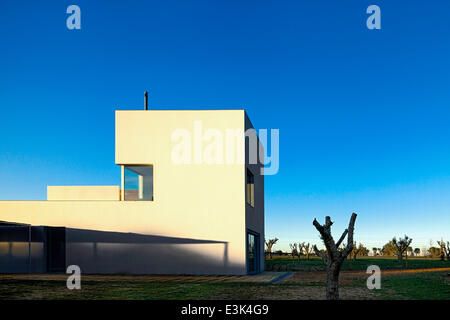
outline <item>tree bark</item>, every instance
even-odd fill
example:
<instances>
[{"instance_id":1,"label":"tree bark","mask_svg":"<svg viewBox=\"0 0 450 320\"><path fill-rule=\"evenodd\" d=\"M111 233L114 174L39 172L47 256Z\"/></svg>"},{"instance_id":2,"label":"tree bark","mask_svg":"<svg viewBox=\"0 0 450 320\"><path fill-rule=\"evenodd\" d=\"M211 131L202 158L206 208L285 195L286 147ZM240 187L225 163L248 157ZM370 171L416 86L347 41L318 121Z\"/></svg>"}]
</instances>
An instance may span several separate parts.
<instances>
[{"instance_id":1,"label":"tree bark","mask_svg":"<svg viewBox=\"0 0 450 320\"><path fill-rule=\"evenodd\" d=\"M339 298L339 279L340 265L332 263L332 264L327 267L327 272L326 287L327 285L326 298L328 300L338 300Z\"/></svg>"},{"instance_id":2,"label":"tree bark","mask_svg":"<svg viewBox=\"0 0 450 320\"><path fill-rule=\"evenodd\" d=\"M408 268L408 252L406 248L405 254L406 264L406 268Z\"/></svg>"}]
</instances>

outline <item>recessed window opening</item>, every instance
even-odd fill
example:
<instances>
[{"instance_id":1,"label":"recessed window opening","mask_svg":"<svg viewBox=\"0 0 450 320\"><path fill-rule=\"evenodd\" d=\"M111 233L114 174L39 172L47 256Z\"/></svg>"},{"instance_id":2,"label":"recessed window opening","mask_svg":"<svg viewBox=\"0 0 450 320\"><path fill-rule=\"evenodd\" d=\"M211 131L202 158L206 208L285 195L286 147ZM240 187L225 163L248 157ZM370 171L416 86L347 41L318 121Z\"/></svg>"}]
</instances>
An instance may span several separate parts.
<instances>
[{"instance_id":1,"label":"recessed window opening","mask_svg":"<svg viewBox=\"0 0 450 320\"><path fill-rule=\"evenodd\" d=\"M153 201L153 166L124 166L124 201Z\"/></svg>"}]
</instances>

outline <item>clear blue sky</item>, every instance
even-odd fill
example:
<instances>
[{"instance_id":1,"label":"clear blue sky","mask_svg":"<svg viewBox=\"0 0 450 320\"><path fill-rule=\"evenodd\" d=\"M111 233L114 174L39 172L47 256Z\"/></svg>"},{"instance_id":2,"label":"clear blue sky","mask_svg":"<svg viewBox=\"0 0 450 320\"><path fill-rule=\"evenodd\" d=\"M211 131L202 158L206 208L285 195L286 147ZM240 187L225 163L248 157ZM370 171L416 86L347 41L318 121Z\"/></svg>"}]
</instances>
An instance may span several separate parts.
<instances>
[{"instance_id":1,"label":"clear blue sky","mask_svg":"<svg viewBox=\"0 0 450 320\"><path fill-rule=\"evenodd\" d=\"M311 220L330 215L335 222L335 235L343 230L353 210L358 213L356 239L371 247L379 247L393 237L407 234L414 239L413 247L422 247L443 237L450 241L450 1L367 1L363 0L271 1L222 0L186 1L22 1L2 0L0 4L0 179L0 199L46 199L46 185L120 184L120 170L114 163L114 110L141 108L144 90L150 90L150 107L160 109L245 108L257 128L280 128L280 172L266 178L266 236L281 238L276 248L286 249L291 241L321 242ZM371 4L379 4L382 16L382 30L367 30L365 9ZM81 30L66 29L66 7L75 3L81 7Z\"/></svg>"}]
</instances>

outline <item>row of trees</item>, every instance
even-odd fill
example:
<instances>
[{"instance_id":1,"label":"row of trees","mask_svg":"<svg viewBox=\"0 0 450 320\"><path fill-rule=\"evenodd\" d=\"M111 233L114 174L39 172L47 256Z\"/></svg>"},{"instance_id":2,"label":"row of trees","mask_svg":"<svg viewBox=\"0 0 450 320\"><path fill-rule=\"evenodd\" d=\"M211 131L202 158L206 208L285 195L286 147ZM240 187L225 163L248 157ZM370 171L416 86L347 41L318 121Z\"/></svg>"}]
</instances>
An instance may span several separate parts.
<instances>
[{"instance_id":1,"label":"row of trees","mask_svg":"<svg viewBox=\"0 0 450 320\"><path fill-rule=\"evenodd\" d=\"M312 251L312 246L310 243L302 242L294 243L289 243L290 249L290 254L293 259L298 258L299 261L302 255L309 261L311 255L316 255ZM368 256L370 251L369 249L365 247L361 242L358 246L356 242L355 242L352 250L348 256L353 257L354 261L358 257ZM275 237L274 239L270 239L266 241L266 252L271 260L272 258L272 253L283 254L282 250L272 251L273 247L279 239ZM322 250L320 251L326 254L326 250ZM338 250L343 250L343 248L338 248Z\"/></svg>"},{"instance_id":2,"label":"row of trees","mask_svg":"<svg viewBox=\"0 0 450 320\"><path fill-rule=\"evenodd\" d=\"M310 243L301 242L303 243L297 242L299 243L290 243L289 245L291 249L291 255L294 260L297 255L299 261L302 255L304 255L308 261L312 252L312 248ZM272 259L272 249L273 247L279 239L277 238L273 238L275 239L270 239L265 241L266 247L266 252L270 258L268 259ZM276 251L274 252L280 254L284 253L280 250Z\"/></svg>"},{"instance_id":3,"label":"row of trees","mask_svg":"<svg viewBox=\"0 0 450 320\"><path fill-rule=\"evenodd\" d=\"M392 240L387 243L381 248L375 248L377 247L372 248L373 256L395 256L397 252L394 244ZM410 246L408 246L407 251L410 257L411 256L419 256L421 252L422 251L418 248L414 248L414 249Z\"/></svg>"},{"instance_id":4,"label":"row of trees","mask_svg":"<svg viewBox=\"0 0 450 320\"><path fill-rule=\"evenodd\" d=\"M381 248L372 247L372 254L374 256L397 257L401 263L403 260L403 256L407 258L407 256L419 256L421 253L421 249L410 246L412 239L405 235L405 237L398 239L394 238L387 243ZM297 243L290 243L290 254L293 259L298 258L299 261L302 255L309 260L312 253L313 255L311 243L299 242ZM437 241L438 247L431 247L427 249L427 252L430 257L450 260L450 242L441 241ZM349 257L355 260L359 257L369 256L370 250L361 243L358 244L354 242L353 248L349 255ZM272 259L272 253L283 254L282 250L272 251L272 248L279 239L277 238L266 240L266 251L270 259ZM319 250L326 255L326 250ZM338 248L338 250L343 250L343 248Z\"/></svg>"},{"instance_id":5,"label":"row of trees","mask_svg":"<svg viewBox=\"0 0 450 320\"><path fill-rule=\"evenodd\" d=\"M372 248L374 256L397 256L401 261L404 254L407 259L407 256L418 256L421 254L421 250L418 248L414 248L409 245L406 247L404 242L402 248L401 257L399 254L399 248L397 247L400 241L397 241L394 237L394 239L385 244L382 248ZM436 258L441 258L441 260L448 259L446 260L450 261L450 242L441 241L437 241L438 247L431 246L426 250L426 254L431 257ZM405 237L407 240L408 238L406 235ZM404 241L406 239L399 239Z\"/></svg>"},{"instance_id":6,"label":"row of trees","mask_svg":"<svg viewBox=\"0 0 450 320\"><path fill-rule=\"evenodd\" d=\"M291 255L294 260L295 256L297 256L299 261L302 254L303 255L304 255L308 261L310 258L311 251L311 247L310 243L301 242L303 243L297 242L299 243L291 243L289 244L291 249Z\"/></svg>"}]
</instances>

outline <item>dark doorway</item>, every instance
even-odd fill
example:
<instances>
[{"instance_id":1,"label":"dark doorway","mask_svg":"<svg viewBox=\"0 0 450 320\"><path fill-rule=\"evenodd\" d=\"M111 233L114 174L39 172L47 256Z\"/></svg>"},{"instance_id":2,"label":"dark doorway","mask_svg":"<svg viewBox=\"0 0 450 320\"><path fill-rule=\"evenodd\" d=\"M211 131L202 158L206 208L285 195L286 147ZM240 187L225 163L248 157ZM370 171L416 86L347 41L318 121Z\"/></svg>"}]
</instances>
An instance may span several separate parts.
<instances>
[{"instance_id":1,"label":"dark doorway","mask_svg":"<svg viewBox=\"0 0 450 320\"><path fill-rule=\"evenodd\" d=\"M260 271L259 265L260 261L259 256L259 235L256 233L249 231L247 233L247 270L248 274L252 274L259 273Z\"/></svg>"},{"instance_id":2,"label":"dark doorway","mask_svg":"<svg viewBox=\"0 0 450 320\"><path fill-rule=\"evenodd\" d=\"M46 227L46 252L47 272L66 272L66 242L65 227Z\"/></svg>"}]
</instances>

